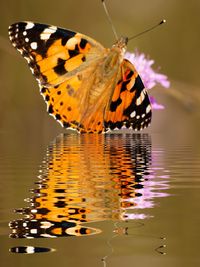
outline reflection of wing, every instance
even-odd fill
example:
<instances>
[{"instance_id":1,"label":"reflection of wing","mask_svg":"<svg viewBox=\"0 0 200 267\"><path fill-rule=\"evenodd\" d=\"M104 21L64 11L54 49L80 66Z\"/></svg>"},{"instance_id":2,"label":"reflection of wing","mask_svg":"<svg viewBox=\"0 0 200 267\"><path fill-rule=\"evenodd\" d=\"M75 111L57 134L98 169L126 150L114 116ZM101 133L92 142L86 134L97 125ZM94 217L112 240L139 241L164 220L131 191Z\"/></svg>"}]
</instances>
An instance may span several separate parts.
<instances>
[{"instance_id":1,"label":"reflection of wing","mask_svg":"<svg viewBox=\"0 0 200 267\"><path fill-rule=\"evenodd\" d=\"M79 236L90 235L100 233L100 230L93 228L89 227L85 227L71 222L65 221L61 219L60 218L60 222L50 221L46 219L23 219L21 220L16 220L9 223L9 227L12 229L12 233L10 235L11 238L51 238L56 237ZM30 211L30 213L26 210L25 214L34 216L34 212Z\"/></svg>"},{"instance_id":2,"label":"reflection of wing","mask_svg":"<svg viewBox=\"0 0 200 267\"><path fill-rule=\"evenodd\" d=\"M48 148L47 155L43 163L36 189L32 190L33 194L30 208L20 210L27 215L25 219L14 221L9 224L13 231L11 237L53 237L73 235L89 235L101 232L97 229L88 227L83 223L114 219L126 219L124 213L128 207L135 207L137 198L142 198L142 196L137 190L143 186L143 175L148 173L148 168L151 158L151 141L148 135L126 135L126 139L121 135L112 135L108 136L98 135L60 135Z\"/></svg>"},{"instance_id":3,"label":"reflection of wing","mask_svg":"<svg viewBox=\"0 0 200 267\"><path fill-rule=\"evenodd\" d=\"M150 124L151 120L151 107L150 102L148 96L141 79L134 67L128 60L124 59L122 65L122 71L121 69L122 76L119 80L115 89L113 93L112 99L110 103L109 109L105 117L105 128L113 129L117 128L120 129L124 126L126 128L131 128L135 130L139 130L146 127Z\"/></svg>"}]
</instances>

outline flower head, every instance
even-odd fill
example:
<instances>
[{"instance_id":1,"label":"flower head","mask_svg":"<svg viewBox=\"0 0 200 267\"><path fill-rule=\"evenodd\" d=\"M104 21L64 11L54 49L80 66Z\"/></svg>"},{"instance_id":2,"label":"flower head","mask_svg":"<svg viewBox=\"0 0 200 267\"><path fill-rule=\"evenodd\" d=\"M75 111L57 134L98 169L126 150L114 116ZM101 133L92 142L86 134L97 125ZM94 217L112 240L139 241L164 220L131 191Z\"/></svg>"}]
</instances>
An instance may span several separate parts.
<instances>
[{"instance_id":1,"label":"flower head","mask_svg":"<svg viewBox=\"0 0 200 267\"><path fill-rule=\"evenodd\" d=\"M161 74L155 71L152 67L153 63L154 65L154 60L147 58L144 53L141 53L141 54L137 51L135 51L135 53L126 52L125 57L127 59L132 63L133 63L135 67L140 75L146 89L151 89L158 84L166 88L169 88L170 84L170 83L167 76L163 74ZM162 105L157 103L155 99L156 98L150 97L151 104L154 109L162 109L165 107Z\"/></svg>"}]
</instances>

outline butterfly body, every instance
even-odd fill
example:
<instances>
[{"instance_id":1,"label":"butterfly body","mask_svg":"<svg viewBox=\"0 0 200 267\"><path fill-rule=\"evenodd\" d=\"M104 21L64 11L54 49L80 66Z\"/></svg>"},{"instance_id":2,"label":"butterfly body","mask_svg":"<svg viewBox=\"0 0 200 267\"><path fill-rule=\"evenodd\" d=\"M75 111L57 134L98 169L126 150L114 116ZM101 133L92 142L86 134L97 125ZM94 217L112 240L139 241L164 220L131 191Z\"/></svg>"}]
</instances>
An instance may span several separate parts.
<instances>
[{"instance_id":1,"label":"butterfly body","mask_svg":"<svg viewBox=\"0 0 200 267\"><path fill-rule=\"evenodd\" d=\"M88 36L78 33L53 26L29 22L20 22L14 24L9 27L9 36L12 43L27 61L32 72L39 84L41 93L47 104L47 111L51 115L66 128L72 128L82 133L89 132L96 133L105 132L116 128L120 129L123 127L139 130L148 126L151 120L151 106L144 86L137 72L134 67L128 60L124 59L128 38L122 37L110 48L105 48L100 44Z\"/></svg>"}]
</instances>

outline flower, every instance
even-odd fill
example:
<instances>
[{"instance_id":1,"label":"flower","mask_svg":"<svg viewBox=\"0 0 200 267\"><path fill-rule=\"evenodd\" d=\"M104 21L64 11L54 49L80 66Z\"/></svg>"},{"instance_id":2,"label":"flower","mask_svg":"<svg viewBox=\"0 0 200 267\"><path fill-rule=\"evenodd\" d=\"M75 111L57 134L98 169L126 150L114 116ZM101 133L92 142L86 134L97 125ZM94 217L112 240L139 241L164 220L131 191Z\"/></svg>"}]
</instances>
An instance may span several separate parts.
<instances>
[{"instance_id":1,"label":"flower","mask_svg":"<svg viewBox=\"0 0 200 267\"><path fill-rule=\"evenodd\" d=\"M170 84L170 83L167 76L163 74L161 74L155 71L151 66L155 63L154 60L147 58L144 53L141 53L141 54L137 51L135 51L135 53L126 52L125 57L127 59L132 63L133 63L137 70L140 75L146 89L151 89L158 84L166 88L169 88ZM150 98L151 103L153 109L164 109L164 106L156 102L155 98L151 97Z\"/></svg>"},{"instance_id":2,"label":"flower","mask_svg":"<svg viewBox=\"0 0 200 267\"><path fill-rule=\"evenodd\" d=\"M159 110L164 109L164 106L161 104L157 103L157 102L153 96L151 96L149 97L151 104L152 108L155 109Z\"/></svg>"}]
</instances>

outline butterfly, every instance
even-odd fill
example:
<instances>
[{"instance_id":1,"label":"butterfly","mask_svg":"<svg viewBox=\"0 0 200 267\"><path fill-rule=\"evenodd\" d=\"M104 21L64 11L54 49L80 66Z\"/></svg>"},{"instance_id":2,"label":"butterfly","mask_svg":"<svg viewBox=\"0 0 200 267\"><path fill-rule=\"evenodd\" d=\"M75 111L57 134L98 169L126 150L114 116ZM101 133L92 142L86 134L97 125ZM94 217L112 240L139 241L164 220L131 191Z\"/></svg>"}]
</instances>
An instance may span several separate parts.
<instances>
[{"instance_id":1,"label":"butterfly","mask_svg":"<svg viewBox=\"0 0 200 267\"><path fill-rule=\"evenodd\" d=\"M40 91L47 105L47 111L51 115L64 127L74 129L81 133L96 133L107 132L108 130L128 128L135 130L139 130L146 127L150 124L152 115L150 102L145 88L141 79L132 63L124 58L127 47L128 38L124 37L119 38L115 44L110 48L105 48L99 43L93 39L83 34L54 26L30 22L20 22L14 24L9 27L9 37L13 46L18 50L27 61L32 72L39 84Z\"/></svg>"}]
</instances>

